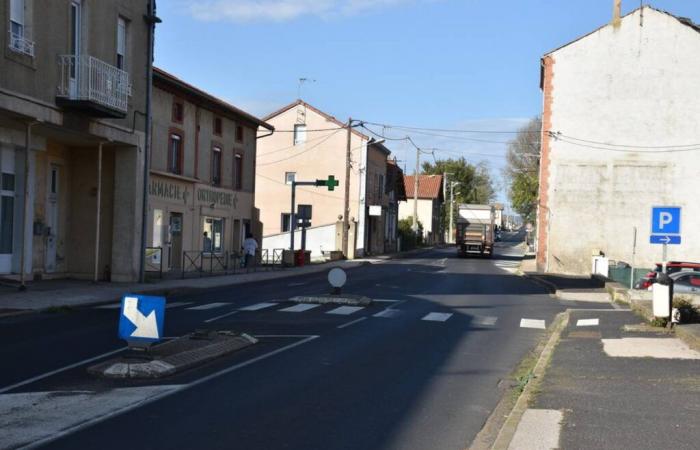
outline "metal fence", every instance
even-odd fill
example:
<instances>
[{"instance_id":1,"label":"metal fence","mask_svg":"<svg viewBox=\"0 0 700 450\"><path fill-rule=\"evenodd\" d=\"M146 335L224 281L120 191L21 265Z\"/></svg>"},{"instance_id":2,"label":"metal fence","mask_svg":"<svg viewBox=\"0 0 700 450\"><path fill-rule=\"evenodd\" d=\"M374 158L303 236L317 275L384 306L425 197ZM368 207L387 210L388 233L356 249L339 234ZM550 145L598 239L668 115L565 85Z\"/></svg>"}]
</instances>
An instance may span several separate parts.
<instances>
[{"instance_id":1,"label":"metal fence","mask_svg":"<svg viewBox=\"0 0 700 450\"><path fill-rule=\"evenodd\" d=\"M205 276L226 275L241 273L246 273L279 269L283 268L283 264L282 257L283 249L274 249L271 253L268 249L258 250L255 258L246 261L245 254L241 252L231 252L215 253L200 251L184 251L182 258L182 278L197 276L201 277Z\"/></svg>"},{"instance_id":2,"label":"metal fence","mask_svg":"<svg viewBox=\"0 0 700 450\"><path fill-rule=\"evenodd\" d=\"M131 94L131 87L129 73L94 57L87 55L59 55L59 83L57 96L71 100L84 101L90 101L112 109L118 110L125 113L128 109L128 99Z\"/></svg>"},{"instance_id":3,"label":"metal fence","mask_svg":"<svg viewBox=\"0 0 700 450\"><path fill-rule=\"evenodd\" d=\"M633 268L627 265L610 265L608 273L608 278L625 286L633 288L637 281L651 271L651 269L639 268Z\"/></svg>"}]
</instances>

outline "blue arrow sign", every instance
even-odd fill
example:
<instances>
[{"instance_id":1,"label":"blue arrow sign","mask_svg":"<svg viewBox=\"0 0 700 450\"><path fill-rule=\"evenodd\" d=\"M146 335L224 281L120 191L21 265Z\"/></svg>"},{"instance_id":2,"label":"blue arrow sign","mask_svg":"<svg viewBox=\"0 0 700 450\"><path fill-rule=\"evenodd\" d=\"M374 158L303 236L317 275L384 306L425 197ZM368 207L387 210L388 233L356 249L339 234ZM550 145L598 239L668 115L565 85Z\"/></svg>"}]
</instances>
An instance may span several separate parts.
<instances>
[{"instance_id":1,"label":"blue arrow sign","mask_svg":"<svg viewBox=\"0 0 700 450\"><path fill-rule=\"evenodd\" d=\"M139 343L151 343L159 341L162 337L166 301L164 297L156 297L126 294L122 299L122 303L120 312L119 331L119 337L130 342Z\"/></svg>"},{"instance_id":2,"label":"blue arrow sign","mask_svg":"<svg viewBox=\"0 0 700 450\"><path fill-rule=\"evenodd\" d=\"M677 235L650 235L650 244L658 244L677 245L681 244L681 236Z\"/></svg>"}]
</instances>

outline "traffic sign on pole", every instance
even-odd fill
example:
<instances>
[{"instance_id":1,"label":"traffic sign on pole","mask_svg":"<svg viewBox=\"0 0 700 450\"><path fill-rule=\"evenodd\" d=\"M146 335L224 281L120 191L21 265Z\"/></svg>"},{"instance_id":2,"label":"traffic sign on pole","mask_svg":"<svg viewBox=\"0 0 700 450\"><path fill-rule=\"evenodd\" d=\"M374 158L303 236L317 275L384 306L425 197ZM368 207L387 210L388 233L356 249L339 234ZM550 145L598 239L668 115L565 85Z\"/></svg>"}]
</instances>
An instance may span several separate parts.
<instances>
[{"instance_id":1,"label":"traffic sign on pole","mask_svg":"<svg viewBox=\"0 0 700 450\"><path fill-rule=\"evenodd\" d=\"M650 244L673 245L677 245L681 244L681 207L674 207L665 206L661 207L652 207L652 218Z\"/></svg>"},{"instance_id":2,"label":"traffic sign on pole","mask_svg":"<svg viewBox=\"0 0 700 450\"><path fill-rule=\"evenodd\" d=\"M156 342L162 339L165 310L165 297L158 297L126 294L122 299L122 303L120 312L119 331L119 337L127 341L131 344L148 344Z\"/></svg>"}]
</instances>

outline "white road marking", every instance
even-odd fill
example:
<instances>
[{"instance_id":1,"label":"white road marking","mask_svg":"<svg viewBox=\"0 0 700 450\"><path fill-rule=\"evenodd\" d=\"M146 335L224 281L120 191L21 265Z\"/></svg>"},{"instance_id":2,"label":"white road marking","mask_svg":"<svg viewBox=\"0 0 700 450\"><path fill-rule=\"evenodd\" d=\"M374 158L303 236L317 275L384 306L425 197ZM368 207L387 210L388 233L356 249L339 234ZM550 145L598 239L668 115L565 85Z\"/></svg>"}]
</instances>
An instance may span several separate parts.
<instances>
[{"instance_id":1,"label":"white road marking","mask_svg":"<svg viewBox=\"0 0 700 450\"><path fill-rule=\"evenodd\" d=\"M99 423L117 416L137 409L159 400L200 385L232 372L243 368L276 355L312 341L321 336L313 335L299 341L219 371L204 377L185 385L176 385L174 389L170 389L128 406L120 408L99 416L95 416L86 421L78 422L74 426L69 426L45 438L37 440L22 448L25 449L31 449L38 448L56 440L87 428ZM62 416L71 416L64 411L61 411Z\"/></svg>"},{"instance_id":2,"label":"white road marking","mask_svg":"<svg viewBox=\"0 0 700 450\"><path fill-rule=\"evenodd\" d=\"M453 314L451 313L443 313L431 312L422 318L421 320L428 321L446 322Z\"/></svg>"},{"instance_id":3,"label":"white road marking","mask_svg":"<svg viewBox=\"0 0 700 450\"><path fill-rule=\"evenodd\" d=\"M546 325L545 320L528 319L522 318L520 323L520 327L523 328L541 329L545 329Z\"/></svg>"},{"instance_id":4,"label":"white road marking","mask_svg":"<svg viewBox=\"0 0 700 450\"><path fill-rule=\"evenodd\" d=\"M696 360L700 359L700 353L692 349L684 342L676 338L624 338L620 339L602 339L605 353L609 356L614 357L650 358L667 359L687 359Z\"/></svg>"},{"instance_id":5,"label":"white road marking","mask_svg":"<svg viewBox=\"0 0 700 450\"><path fill-rule=\"evenodd\" d=\"M351 321L341 325L337 326L338 329L342 329L350 326L363 321L366 320L366 317L361 317L361 318Z\"/></svg>"},{"instance_id":6,"label":"white road marking","mask_svg":"<svg viewBox=\"0 0 700 450\"><path fill-rule=\"evenodd\" d=\"M382 318L394 318L401 314L400 310L396 310L391 308L388 308L384 310L377 313L373 315L373 317Z\"/></svg>"},{"instance_id":7,"label":"white road marking","mask_svg":"<svg viewBox=\"0 0 700 450\"><path fill-rule=\"evenodd\" d=\"M493 316L474 316L473 321L473 323L479 326L495 326L496 322L497 322L498 318Z\"/></svg>"},{"instance_id":8,"label":"white road marking","mask_svg":"<svg viewBox=\"0 0 700 450\"><path fill-rule=\"evenodd\" d=\"M228 313L217 316L213 318L205 320L204 322L207 323L211 323L217 320L236 314L240 312L239 310L235 310Z\"/></svg>"},{"instance_id":9,"label":"white road marking","mask_svg":"<svg viewBox=\"0 0 700 450\"><path fill-rule=\"evenodd\" d=\"M294 283L290 283L289 282L288 287L296 287L303 286L309 283L307 282L296 282Z\"/></svg>"},{"instance_id":10,"label":"white road marking","mask_svg":"<svg viewBox=\"0 0 700 450\"><path fill-rule=\"evenodd\" d=\"M127 349L127 347L123 347L118 349L98 355L94 357L86 359L80 361L40 375L31 378L15 384L0 389L0 394L4 393L17 388L46 378L51 376L92 362L123 351Z\"/></svg>"},{"instance_id":11,"label":"white road marking","mask_svg":"<svg viewBox=\"0 0 700 450\"><path fill-rule=\"evenodd\" d=\"M290 312L297 313L304 312L309 310L321 306L318 304L305 304L301 303L287 308L281 309L278 311L285 312Z\"/></svg>"},{"instance_id":12,"label":"white road marking","mask_svg":"<svg viewBox=\"0 0 700 450\"><path fill-rule=\"evenodd\" d=\"M345 306L341 306L339 307L327 312L327 314L344 315L349 315L361 310L365 308L363 307Z\"/></svg>"},{"instance_id":13,"label":"white road marking","mask_svg":"<svg viewBox=\"0 0 700 450\"><path fill-rule=\"evenodd\" d=\"M166 303L166 309L168 308L172 308L181 306L185 306L190 305L194 302L185 302L182 301L178 302Z\"/></svg>"},{"instance_id":14,"label":"white road marking","mask_svg":"<svg viewBox=\"0 0 700 450\"><path fill-rule=\"evenodd\" d=\"M214 309L228 305L230 304L228 303L217 302L215 303L211 303L197 306L188 308L185 309L189 310L193 310L197 311Z\"/></svg>"},{"instance_id":15,"label":"white road marking","mask_svg":"<svg viewBox=\"0 0 700 450\"><path fill-rule=\"evenodd\" d=\"M263 302L240 308L240 311L256 311L267 308L278 305L276 303Z\"/></svg>"},{"instance_id":16,"label":"white road marking","mask_svg":"<svg viewBox=\"0 0 700 450\"><path fill-rule=\"evenodd\" d=\"M399 300L383 299L374 299L371 301L375 302L384 303L395 303L399 302Z\"/></svg>"},{"instance_id":17,"label":"white road marking","mask_svg":"<svg viewBox=\"0 0 700 450\"><path fill-rule=\"evenodd\" d=\"M524 413L517 427L513 438L508 447L508 450L539 449L551 449L560 448L559 442L560 438L561 424L563 420L563 413L556 410L532 409L527 409Z\"/></svg>"},{"instance_id":18,"label":"white road marking","mask_svg":"<svg viewBox=\"0 0 700 450\"><path fill-rule=\"evenodd\" d=\"M600 319L597 318L593 319L581 319L577 321L577 327L596 326L600 325L599 324L599 320Z\"/></svg>"},{"instance_id":19,"label":"white road marking","mask_svg":"<svg viewBox=\"0 0 700 450\"><path fill-rule=\"evenodd\" d=\"M115 303L117 304L112 304L97 306L94 307L94 309L117 309L121 307L121 303Z\"/></svg>"}]
</instances>

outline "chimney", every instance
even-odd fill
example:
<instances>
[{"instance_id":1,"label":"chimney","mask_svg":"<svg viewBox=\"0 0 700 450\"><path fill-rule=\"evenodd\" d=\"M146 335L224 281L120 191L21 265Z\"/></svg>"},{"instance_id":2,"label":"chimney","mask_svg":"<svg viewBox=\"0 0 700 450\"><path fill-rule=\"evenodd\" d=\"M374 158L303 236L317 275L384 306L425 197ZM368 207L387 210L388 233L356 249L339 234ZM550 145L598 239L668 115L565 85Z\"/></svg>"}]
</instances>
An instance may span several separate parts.
<instances>
[{"instance_id":1,"label":"chimney","mask_svg":"<svg viewBox=\"0 0 700 450\"><path fill-rule=\"evenodd\" d=\"M619 27L621 22L621 4L622 0L613 0L613 14L612 25L615 27Z\"/></svg>"}]
</instances>

